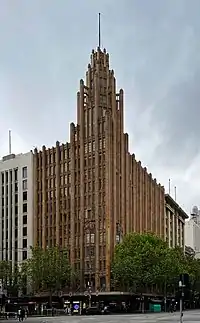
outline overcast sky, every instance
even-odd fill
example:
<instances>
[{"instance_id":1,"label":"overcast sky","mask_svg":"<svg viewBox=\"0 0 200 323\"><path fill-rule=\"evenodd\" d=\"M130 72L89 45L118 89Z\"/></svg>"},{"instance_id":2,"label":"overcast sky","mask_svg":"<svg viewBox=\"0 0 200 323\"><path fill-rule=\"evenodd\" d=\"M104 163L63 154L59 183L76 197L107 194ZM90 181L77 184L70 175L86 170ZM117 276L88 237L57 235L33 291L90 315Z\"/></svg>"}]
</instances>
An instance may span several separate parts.
<instances>
[{"instance_id":1,"label":"overcast sky","mask_svg":"<svg viewBox=\"0 0 200 323\"><path fill-rule=\"evenodd\" d=\"M12 129L13 137L12 149L14 153L25 152L36 146L40 147L44 144L51 147L57 140L64 142L69 140L69 122L76 122L76 95L80 78L84 78L91 51L97 44L98 11L102 13L102 44L110 54L111 67L115 70L118 88L123 88L125 93L125 130L130 136L130 151L135 153L137 158L168 190L168 179L171 178L171 192L174 196L173 186L177 185L177 200L188 213L194 203L200 207L200 62L200 0L194 0L83 0L0 0L0 156L8 154L8 129Z\"/></svg>"}]
</instances>

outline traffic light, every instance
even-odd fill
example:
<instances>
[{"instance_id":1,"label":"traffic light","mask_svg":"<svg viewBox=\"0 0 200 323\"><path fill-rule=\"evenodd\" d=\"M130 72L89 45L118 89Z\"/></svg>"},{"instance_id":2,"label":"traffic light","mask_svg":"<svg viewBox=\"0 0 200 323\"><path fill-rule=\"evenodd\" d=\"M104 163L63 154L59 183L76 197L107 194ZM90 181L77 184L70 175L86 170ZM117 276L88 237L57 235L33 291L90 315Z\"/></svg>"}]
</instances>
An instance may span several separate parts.
<instances>
[{"instance_id":1,"label":"traffic light","mask_svg":"<svg viewBox=\"0 0 200 323\"><path fill-rule=\"evenodd\" d=\"M182 283L182 287L184 288L179 289L179 293L180 297L182 296L185 300L189 300L191 295L189 294L191 294L190 289L190 282L189 275L187 274L181 274L180 276L180 280Z\"/></svg>"},{"instance_id":2,"label":"traffic light","mask_svg":"<svg viewBox=\"0 0 200 323\"><path fill-rule=\"evenodd\" d=\"M182 286L183 284L185 288L189 288L190 283L189 282L189 276L186 272L185 274L181 274L180 277L180 281L182 282Z\"/></svg>"}]
</instances>

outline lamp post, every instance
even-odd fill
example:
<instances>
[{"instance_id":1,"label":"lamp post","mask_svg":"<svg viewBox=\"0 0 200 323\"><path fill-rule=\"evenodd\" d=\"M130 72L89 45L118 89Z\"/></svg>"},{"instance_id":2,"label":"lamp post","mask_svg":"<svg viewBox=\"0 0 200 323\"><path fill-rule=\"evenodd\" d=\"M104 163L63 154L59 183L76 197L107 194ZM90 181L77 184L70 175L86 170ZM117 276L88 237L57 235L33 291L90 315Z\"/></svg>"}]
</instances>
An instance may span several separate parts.
<instances>
[{"instance_id":1,"label":"lamp post","mask_svg":"<svg viewBox=\"0 0 200 323\"><path fill-rule=\"evenodd\" d=\"M183 300L184 294L183 289L185 286L185 284L184 286L182 280L179 281L180 298L180 323L183 323Z\"/></svg>"},{"instance_id":2,"label":"lamp post","mask_svg":"<svg viewBox=\"0 0 200 323\"><path fill-rule=\"evenodd\" d=\"M180 299L180 323L183 323L183 302L184 292L184 288L188 289L189 285L189 276L186 272L185 274L181 274L180 277L179 283Z\"/></svg>"}]
</instances>

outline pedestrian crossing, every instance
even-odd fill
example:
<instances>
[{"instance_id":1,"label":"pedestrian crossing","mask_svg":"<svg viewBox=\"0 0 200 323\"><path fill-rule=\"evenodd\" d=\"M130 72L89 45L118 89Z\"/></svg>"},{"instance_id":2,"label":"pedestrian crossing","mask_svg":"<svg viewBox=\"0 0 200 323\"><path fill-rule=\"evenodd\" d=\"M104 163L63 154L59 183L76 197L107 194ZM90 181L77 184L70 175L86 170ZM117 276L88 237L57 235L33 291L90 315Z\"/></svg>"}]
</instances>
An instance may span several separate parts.
<instances>
[{"instance_id":1,"label":"pedestrian crossing","mask_svg":"<svg viewBox=\"0 0 200 323\"><path fill-rule=\"evenodd\" d=\"M35 318L28 318L28 323L105 323L103 322L110 323L149 323L175 323L179 322L179 313L177 312L175 313L159 313L143 314L111 315L87 316L75 316L49 317L43 318L39 317ZM189 311L184 313L184 323L199 323L200 311Z\"/></svg>"}]
</instances>

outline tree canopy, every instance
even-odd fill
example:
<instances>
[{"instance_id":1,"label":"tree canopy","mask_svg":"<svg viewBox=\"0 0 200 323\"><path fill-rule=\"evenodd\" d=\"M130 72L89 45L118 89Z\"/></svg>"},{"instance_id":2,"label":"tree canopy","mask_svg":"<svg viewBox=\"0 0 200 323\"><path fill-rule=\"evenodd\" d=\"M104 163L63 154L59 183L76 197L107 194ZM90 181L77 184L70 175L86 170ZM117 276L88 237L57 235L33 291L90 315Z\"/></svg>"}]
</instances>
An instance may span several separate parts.
<instances>
[{"instance_id":1,"label":"tree canopy","mask_svg":"<svg viewBox=\"0 0 200 323\"><path fill-rule=\"evenodd\" d=\"M18 296L18 292L20 288L20 273L19 268L16 264L16 266L13 266L12 261L9 261L4 260L0 261L0 279L2 283L2 290L7 292L7 295L10 296Z\"/></svg>"},{"instance_id":2,"label":"tree canopy","mask_svg":"<svg viewBox=\"0 0 200 323\"><path fill-rule=\"evenodd\" d=\"M174 280L177 280L180 274L190 271L187 265L187 262L181 249L177 248L169 248L163 240L155 235L150 233L138 234L140 233L130 233L124 237L122 243L118 244L115 249L114 258L112 269L112 273L115 281L121 286L130 287L128 289L137 290L137 288L156 284L166 286L174 283Z\"/></svg>"},{"instance_id":3,"label":"tree canopy","mask_svg":"<svg viewBox=\"0 0 200 323\"><path fill-rule=\"evenodd\" d=\"M27 273L29 281L31 281L34 292L44 291L48 291L52 295L53 292L57 292L61 290L69 284L71 279L72 272L68 256L68 252L67 249L62 249L57 246L49 248L43 249L39 247L32 248L32 256L27 262Z\"/></svg>"}]
</instances>

